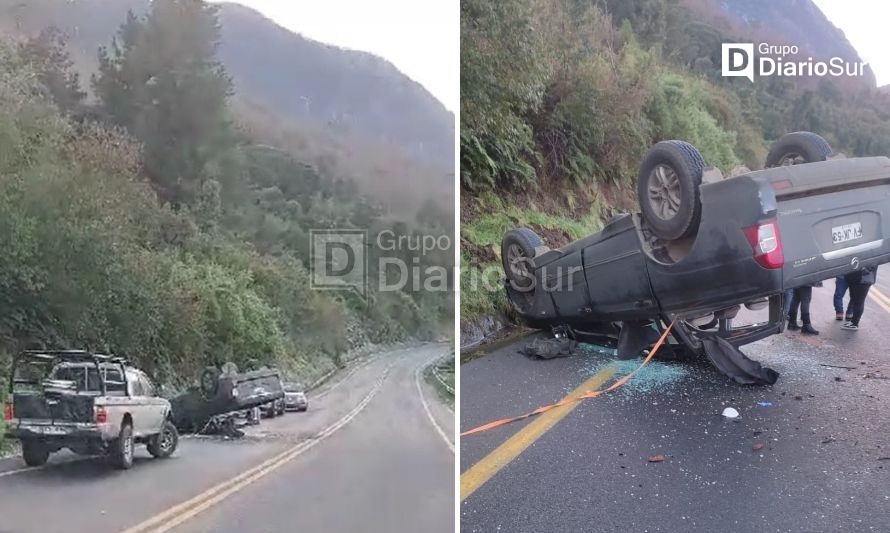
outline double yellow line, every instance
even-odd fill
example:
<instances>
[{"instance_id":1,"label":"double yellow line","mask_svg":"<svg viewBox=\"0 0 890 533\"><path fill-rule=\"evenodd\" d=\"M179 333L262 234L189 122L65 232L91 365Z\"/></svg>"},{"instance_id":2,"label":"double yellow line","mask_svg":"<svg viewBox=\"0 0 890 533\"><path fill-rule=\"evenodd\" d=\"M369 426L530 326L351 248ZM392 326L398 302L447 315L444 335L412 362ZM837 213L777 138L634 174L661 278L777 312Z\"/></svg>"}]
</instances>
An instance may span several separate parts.
<instances>
[{"instance_id":1,"label":"double yellow line","mask_svg":"<svg viewBox=\"0 0 890 533\"><path fill-rule=\"evenodd\" d=\"M541 414L482 459L460 475L460 497L462 502L484 484L578 406L581 402L572 402L554 408ZM616 369L616 365L610 365L592 376L564 398L567 399L576 398L599 387L614 375Z\"/></svg>"},{"instance_id":2,"label":"double yellow line","mask_svg":"<svg viewBox=\"0 0 890 533\"><path fill-rule=\"evenodd\" d=\"M874 284L869 292L869 295L875 303L876 303L886 311L890 314L890 298L882 293Z\"/></svg>"},{"instance_id":3,"label":"double yellow line","mask_svg":"<svg viewBox=\"0 0 890 533\"><path fill-rule=\"evenodd\" d=\"M312 439L296 445L234 477L215 486L198 495L122 532L124 533L164 533L191 519L257 480L267 475L313 447L346 425L363 410L380 389L394 363L393 361L384 371L373 388L358 405L336 422L326 428Z\"/></svg>"}]
</instances>

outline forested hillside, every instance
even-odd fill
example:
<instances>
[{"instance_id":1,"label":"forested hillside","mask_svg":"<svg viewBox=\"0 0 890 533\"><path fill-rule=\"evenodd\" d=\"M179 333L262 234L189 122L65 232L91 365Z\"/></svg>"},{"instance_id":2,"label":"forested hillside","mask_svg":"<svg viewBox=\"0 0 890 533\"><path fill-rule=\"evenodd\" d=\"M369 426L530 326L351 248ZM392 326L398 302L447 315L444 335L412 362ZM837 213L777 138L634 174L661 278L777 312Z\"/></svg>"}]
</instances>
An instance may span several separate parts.
<instances>
[{"instance_id":1,"label":"forested hillside","mask_svg":"<svg viewBox=\"0 0 890 533\"><path fill-rule=\"evenodd\" d=\"M232 81L234 92L229 102L238 110L236 119L271 123L276 131L287 130L287 135L315 165L327 165L333 173L346 174L364 191L402 212L423 202L415 193L418 182L433 195L443 197L443 205L453 205L454 134L455 117L423 87L409 78L384 59L365 52L343 49L296 35L253 10L235 3L216 4L220 27L218 55ZM0 0L0 34L27 38L52 25L64 33L75 69L86 81L98 67L96 49L109 43L129 10L140 16L149 9L150 0Z\"/></svg>"},{"instance_id":2,"label":"forested hillside","mask_svg":"<svg viewBox=\"0 0 890 533\"><path fill-rule=\"evenodd\" d=\"M117 35L95 52L100 67L90 81L77 75L64 33L50 28L25 40L6 39L0 46L0 324L0 378L13 352L28 347L85 348L127 356L165 383L183 383L205 365L225 362L280 365L295 379L309 380L337 366L350 349L370 343L437 338L449 331L453 315L452 293L426 293L411 290L376 292L372 284L368 302L350 293L309 290L309 230L320 228L390 230L397 234L452 234L452 212L435 202L417 203L415 212L397 216L339 171L337 156L329 155L327 165L310 164L297 144L270 146L267 140L285 135L260 121L246 129L233 102L237 96L226 67L216 55L221 31L215 8L197 0L155 0L146 16L123 15ZM418 259L420 266L452 264L450 251L435 251ZM378 274L373 266L381 251L371 247L371 280Z\"/></svg>"},{"instance_id":3,"label":"forested hillside","mask_svg":"<svg viewBox=\"0 0 890 533\"><path fill-rule=\"evenodd\" d=\"M510 0L495 3L482 0L461 0L461 215L462 319L466 321L507 311L501 291L474 290L474 279L499 277L499 245L502 234L512 226L531 226L554 247L600 228L602 220L617 211L637 209L633 183L638 163L647 147L662 139L684 139L699 148L708 163L727 173L739 164L761 169L769 142L790 131L809 130L824 136L836 150L851 155L890 155L890 98L875 88L873 78L845 84L828 79L796 81L786 77L758 78L755 84L744 78L720 77L721 42L752 42L751 28L778 36L793 19L789 14L805 10L812 25L814 5L808 0L757 2L786 15L772 28L769 23L736 18L732 8L720 13L716 2L653 0L546 1L542 0ZM821 22L817 29L826 41L819 50L835 50L850 46L839 31L830 32ZM817 31L805 25L797 33Z\"/></svg>"}]
</instances>

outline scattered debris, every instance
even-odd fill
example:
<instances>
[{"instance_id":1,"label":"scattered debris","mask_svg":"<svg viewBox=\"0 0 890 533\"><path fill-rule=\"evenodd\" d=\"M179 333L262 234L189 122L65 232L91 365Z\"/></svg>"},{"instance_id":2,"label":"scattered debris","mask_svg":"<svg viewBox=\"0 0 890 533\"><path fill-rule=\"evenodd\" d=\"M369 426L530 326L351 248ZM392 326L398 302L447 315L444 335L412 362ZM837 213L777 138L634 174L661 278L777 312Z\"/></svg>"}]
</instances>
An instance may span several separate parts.
<instances>
[{"instance_id":1,"label":"scattered debris","mask_svg":"<svg viewBox=\"0 0 890 533\"><path fill-rule=\"evenodd\" d=\"M565 337L560 338L536 338L531 341L522 349L522 353L528 356L543 359L550 359L562 357L570 357L577 353L578 342Z\"/></svg>"},{"instance_id":2,"label":"scattered debris","mask_svg":"<svg viewBox=\"0 0 890 533\"><path fill-rule=\"evenodd\" d=\"M876 460L881 461L890 460L890 456L885 456L887 457L880 457Z\"/></svg>"},{"instance_id":3,"label":"scattered debris","mask_svg":"<svg viewBox=\"0 0 890 533\"><path fill-rule=\"evenodd\" d=\"M772 402L767 402L761 401L756 403L758 404L756 405L763 407L770 407L772 406Z\"/></svg>"},{"instance_id":4,"label":"scattered debris","mask_svg":"<svg viewBox=\"0 0 890 533\"><path fill-rule=\"evenodd\" d=\"M758 451L764 448L764 444L761 442L755 442L754 444L753 442L752 449L754 451Z\"/></svg>"},{"instance_id":5,"label":"scattered debris","mask_svg":"<svg viewBox=\"0 0 890 533\"><path fill-rule=\"evenodd\" d=\"M803 400L803 397L799 395L796 395L792 398L795 400L799 401Z\"/></svg>"},{"instance_id":6,"label":"scattered debris","mask_svg":"<svg viewBox=\"0 0 890 533\"><path fill-rule=\"evenodd\" d=\"M662 462L665 460L665 456L660 454L657 455L649 456L648 461L650 462L654 462L652 463L658 462Z\"/></svg>"},{"instance_id":7,"label":"scattered debris","mask_svg":"<svg viewBox=\"0 0 890 533\"><path fill-rule=\"evenodd\" d=\"M832 437L827 437L821 441L821 444L828 444L836 441L837 440Z\"/></svg>"},{"instance_id":8,"label":"scattered debris","mask_svg":"<svg viewBox=\"0 0 890 533\"><path fill-rule=\"evenodd\" d=\"M739 416L739 412L734 408L730 407L728 407L723 410L722 415L723 416L731 419L736 418Z\"/></svg>"},{"instance_id":9,"label":"scattered debris","mask_svg":"<svg viewBox=\"0 0 890 533\"><path fill-rule=\"evenodd\" d=\"M835 382L842 382L847 381L841 377L837 376L835 376L834 379Z\"/></svg>"},{"instance_id":10,"label":"scattered debris","mask_svg":"<svg viewBox=\"0 0 890 533\"><path fill-rule=\"evenodd\" d=\"M883 379L885 380L890 379L890 376L885 376L881 375L880 371L876 371L878 372L870 372L866 373L863 377L867 379Z\"/></svg>"},{"instance_id":11,"label":"scattered debris","mask_svg":"<svg viewBox=\"0 0 890 533\"><path fill-rule=\"evenodd\" d=\"M857 367L844 366L834 365L824 364L820 363L820 366L831 368L843 369L852 370L856 369Z\"/></svg>"}]
</instances>

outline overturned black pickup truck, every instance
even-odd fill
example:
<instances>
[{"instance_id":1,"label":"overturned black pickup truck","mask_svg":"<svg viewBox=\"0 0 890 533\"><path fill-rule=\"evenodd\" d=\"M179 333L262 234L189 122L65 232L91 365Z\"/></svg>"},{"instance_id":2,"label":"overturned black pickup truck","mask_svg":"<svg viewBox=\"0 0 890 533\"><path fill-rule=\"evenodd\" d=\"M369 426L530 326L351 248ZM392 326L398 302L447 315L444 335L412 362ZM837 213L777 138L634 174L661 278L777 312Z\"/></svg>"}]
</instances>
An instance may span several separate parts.
<instances>
[{"instance_id":1,"label":"overturned black pickup truck","mask_svg":"<svg viewBox=\"0 0 890 533\"><path fill-rule=\"evenodd\" d=\"M210 426L219 426L214 429L228 433L233 433L233 414L239 412L283 400L285 394L280 374L276 369L264 368L242 372L232 363L226 363L222 368L208 367L201 374L198 385L171 399L173 422L180 431L193 432L203 432Z\"/></svg>"},{"instance_id":2,"label":"overturned black pickup truck","mask_svg":"<svg viewBox=\"0 0 890 533\"><path fill-rule=\"evenodd\" d=\"M883 157L833 159L830 145L815 133L798 132L785 135L773 144L764 169L724 179L716 170L707 168L701 154L689 143L665 140L652 147L644 157L638 175L638 194L642 213L618 215L607 222L602 231L557 249L549 249L530 228L509 230L501 241L508 299L520 318L533 328L546 329L560 328L570 335L616 335L619 358L635 358L673 321L670 341L688 353L705 355L723 372L739 383L774 383L778 374L743 356L738 347L784 330L784 291L890 261L890 159ZM768 320L735 328L732 322L743 305L752 310L769 309Z\"/></svg>"}]
</instances>

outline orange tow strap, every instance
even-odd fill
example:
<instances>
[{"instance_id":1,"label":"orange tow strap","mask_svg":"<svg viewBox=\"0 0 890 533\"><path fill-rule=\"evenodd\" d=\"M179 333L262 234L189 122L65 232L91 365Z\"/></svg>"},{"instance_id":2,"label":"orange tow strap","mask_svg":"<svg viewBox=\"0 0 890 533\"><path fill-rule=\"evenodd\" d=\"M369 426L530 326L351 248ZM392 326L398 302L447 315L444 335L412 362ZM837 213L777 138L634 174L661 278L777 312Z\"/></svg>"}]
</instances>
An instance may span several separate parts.
<instances>
[{"instance_id":1,"label":"orange tow strap","mask_svg":"<svg viewBox=\"0 0 890 533\"><path fill-rule=\"evenodd\" d=\"M664 342L675 322L671 322L662 334L649 353L638 367L631 372L616 381L607 388L589 391L579 396L571 398L566 398L556 403L540 407L526 414L514 417L497 420L460 433L460 437L462 437L481 432L540 414L559 406L590 398L594 398L608 392L615 390L623 385L652 359Z\"/></svg>"}]
</instances>

